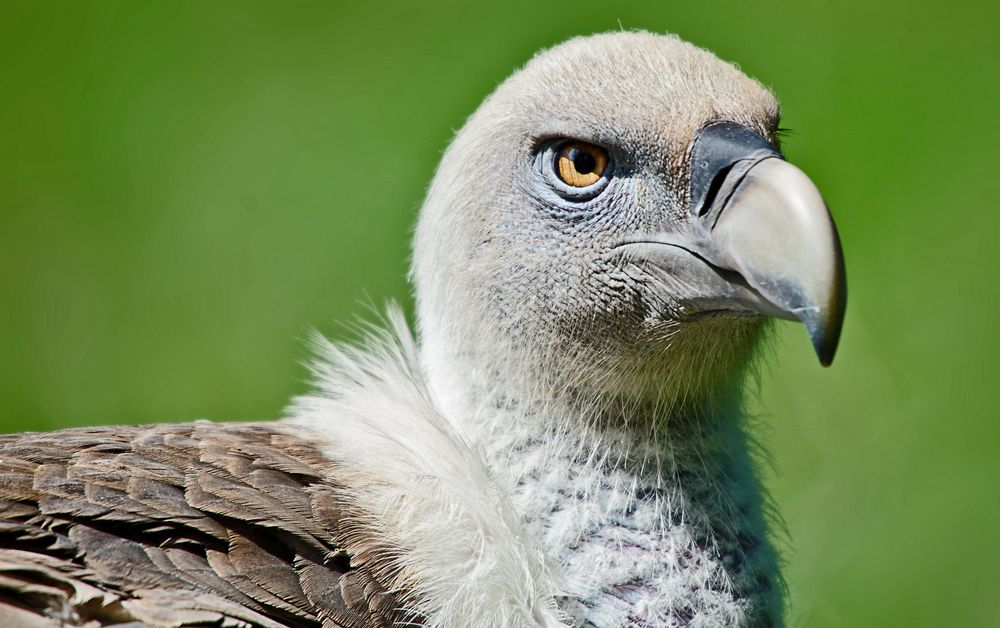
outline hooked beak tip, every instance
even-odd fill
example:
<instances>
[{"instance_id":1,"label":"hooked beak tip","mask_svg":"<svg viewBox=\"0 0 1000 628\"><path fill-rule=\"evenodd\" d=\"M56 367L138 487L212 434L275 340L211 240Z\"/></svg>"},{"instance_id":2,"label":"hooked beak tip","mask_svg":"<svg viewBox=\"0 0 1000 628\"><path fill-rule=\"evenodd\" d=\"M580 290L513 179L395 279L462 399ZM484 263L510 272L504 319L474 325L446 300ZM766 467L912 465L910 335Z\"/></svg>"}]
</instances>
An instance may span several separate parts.
<instances>
[{"instance_id":1,"label":"hooked beak tip","mask_svg":"<svg viewBox=\"0 0 1000 628\"><path fill-rule=\"evenodd\" d=\"M846 280L841 258L840 263L835 281L838 287L833 293L831 301L824 308L808 308L794 313L806 329L818 358L822 366L827 367L831 365L836 353L841 335L846 309Z\"/></svg>"},{"instance_id":2,"label":"hooked beak tip","mask_svg":"<svg viewBox=\"0 0 1000 628\"><path fill-rule=\"evenodd\" d=\"M840 329L839 325L832 325L826 324L818 317L813 318L803 318L802 321L807 330L813 346L821 365L827 367L831 365L835 355L839 340L840 333Z\"/></svg>"}]
</instances>

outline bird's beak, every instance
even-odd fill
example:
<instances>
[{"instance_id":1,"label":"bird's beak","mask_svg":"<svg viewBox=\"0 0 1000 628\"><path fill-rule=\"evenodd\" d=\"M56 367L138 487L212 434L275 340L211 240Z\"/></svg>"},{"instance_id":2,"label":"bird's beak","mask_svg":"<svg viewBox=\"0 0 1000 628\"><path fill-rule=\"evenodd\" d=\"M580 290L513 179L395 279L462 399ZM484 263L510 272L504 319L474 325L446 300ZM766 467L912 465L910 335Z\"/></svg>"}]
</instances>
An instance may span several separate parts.
<instances>
[{"instance_id":1,"label":"bird's beak","mask_svg":"<svg viewBox=\"0 0 1000 628\"><path fill-rule=\"evenodd\" d=\"M840 241L831 216L816 186L802 171L787 162L765 139L741 125L724 122L706 126L697 137L692 150L691 210L685 225L652 236L637 244L643 256L674 277L675 288L682 285L681 300L685 315L723 312L764 314L803 322L822 365L831 364L841 332L846 302L846 275Z\"/></svg>"}]
</instances>

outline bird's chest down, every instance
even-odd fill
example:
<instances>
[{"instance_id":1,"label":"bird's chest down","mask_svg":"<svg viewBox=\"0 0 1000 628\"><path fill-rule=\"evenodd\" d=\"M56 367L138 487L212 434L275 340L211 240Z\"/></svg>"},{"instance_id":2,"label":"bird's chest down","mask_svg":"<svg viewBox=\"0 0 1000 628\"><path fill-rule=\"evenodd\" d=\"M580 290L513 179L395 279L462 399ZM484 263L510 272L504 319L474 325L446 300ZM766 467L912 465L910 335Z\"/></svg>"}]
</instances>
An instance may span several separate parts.
<instances>
[{"instance_id":1,"label":"bird's chest down","mask_svg":"<svg viewBox=\"0 0 1000 628\"><path fill-rule=\"evenodd\" d=\"M546 557L559 591L558 604L573 625L601 627L624 626L764 626L777 624L780 612L775 552L767 540L760 493L754 481L749 459L728 458L721 452L677 452L678 442L670 446L625 446L621 440L596 447L585 447L564 438L536 438L502 445L494 440L493 449L507 451L504 460L512 482L513 502L524 518L528 531Z\"/></svg>"}]
</instances>

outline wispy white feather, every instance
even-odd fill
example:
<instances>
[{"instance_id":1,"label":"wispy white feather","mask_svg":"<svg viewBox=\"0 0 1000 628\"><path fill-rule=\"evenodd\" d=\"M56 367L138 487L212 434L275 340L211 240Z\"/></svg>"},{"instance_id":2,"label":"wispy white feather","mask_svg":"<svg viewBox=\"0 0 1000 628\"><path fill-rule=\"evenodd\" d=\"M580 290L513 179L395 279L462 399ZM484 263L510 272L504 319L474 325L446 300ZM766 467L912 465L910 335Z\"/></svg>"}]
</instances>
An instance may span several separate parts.
<instances>
[{"instance_id":1,"label":"wispy white feather","mask_svg":"<svg viewBox=\"0 0 1000 628\"><path fill-rule=\"evenodd\" d=\"M321 358L315 365L316 393L296 399L288 412L298 423L318 433L332 435L325 451L343 469L351 495L370 518L369 524L380 531L390 543L406 551L399 559L400 586L419 590L420 610L432 627L484 626L509 627L564 625L554 603L556 593L541 553L525 530L508 497L498 485L481 452L476 451L441 413L421 373L416 347L399 310L391 307L386 318L388 330L372 330L360 346L335 345L318 336L315 341Z\"/></svg>"}]
</instances>

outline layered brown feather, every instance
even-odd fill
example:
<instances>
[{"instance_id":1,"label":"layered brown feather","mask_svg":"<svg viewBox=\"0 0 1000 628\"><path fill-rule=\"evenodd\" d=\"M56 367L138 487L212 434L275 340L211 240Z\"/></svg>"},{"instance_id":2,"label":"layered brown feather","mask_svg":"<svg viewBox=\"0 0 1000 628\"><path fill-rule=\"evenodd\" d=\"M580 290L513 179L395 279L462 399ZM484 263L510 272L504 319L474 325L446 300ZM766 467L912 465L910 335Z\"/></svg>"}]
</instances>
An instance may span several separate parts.
<instances>
[{"instance_id":1,"label":"layered brown feather","mask_svg":"<svg viewBox=\"0 0 1000 628\"><path fill-rule=\"evenodd\" d=\"M104 625L155 626L309 626L367 628L420 624L419 617L405 611L409 597L392 589L391 549L378 539L362 539L349 521L353 506L337 479L337 470L308 438L281 423L220 424L198 422L185 424L105 427L0 436L0 626Z\"/></svg>"}]
</instances>

